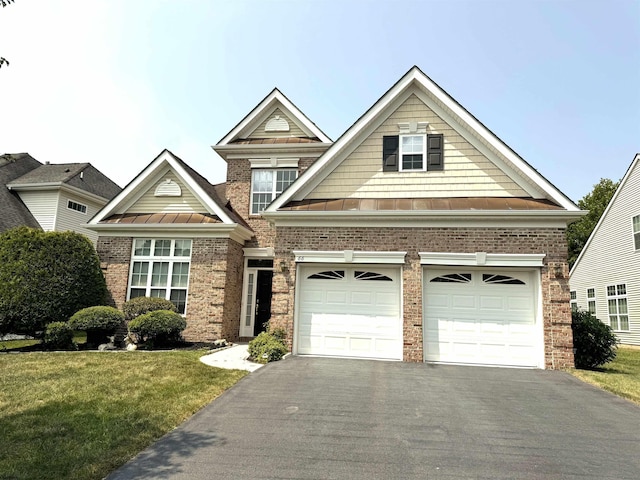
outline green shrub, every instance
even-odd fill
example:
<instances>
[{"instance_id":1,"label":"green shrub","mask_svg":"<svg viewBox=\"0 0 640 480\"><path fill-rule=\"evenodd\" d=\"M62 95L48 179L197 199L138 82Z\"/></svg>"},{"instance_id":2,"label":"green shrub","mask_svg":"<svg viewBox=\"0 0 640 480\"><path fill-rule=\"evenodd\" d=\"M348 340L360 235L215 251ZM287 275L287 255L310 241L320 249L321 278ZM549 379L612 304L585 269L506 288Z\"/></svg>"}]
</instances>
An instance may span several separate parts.
<instances>
[{"instance_id":1,"label":"green shrub","mask_svg":"<svg viewBox=\"0 0 640 480\"><path fill-rule=\"evenodd\" d=\"M69 323L70 327L75 330L87 331L87 348L96 348L101 344L109 342L107 336L114 333L117 328L123 324L124 320L124 314L115 308L107 306L96 306L83 309L77 312L70 318Z\"/></svg>"},{"instance_id":2,"label":"green shrub","mask_svg":"<svg viewBox=\"0 0 640 480\"><path fill-rule=\"evenodd\" d=\"M616 355L616 348L618 341L610 326L605 324L587 311L581 310L574 310L572 313L572 325L576 367L582 369L592 369L604 364L614 359Z\"/></svg>"},{"instance_id":3,"label":"green shrub","mask_svg":"<svg viewBox=\"0 0 640 480\"><path fill-rule=\"evenodd\" d=\"M162 298L150 297L136 297L124 303L123 308L124 316L127 321L131 320L143 314L154 311L165 310L175 312L177 311L175 305L170 301Z\"/></svg>"},{"instance_id":4,"label":"green shrub","mask_svg":"<svg viewBox=\"0 0 640 480\"><path fill-rule=\"evenodd\" d=\"M76 348L73 339L74 334L72 329L67 322L51 322L46 327L42 343L45 349L52 350L72 350Z\"/></svg>"},{"instance_id":5,"label":"green shrub","mask_svg":"<svg viewBox=\"0 0 640 480\"><path fill-rule=\"evenodd\" d=\"M181 340L181 333L186 327L186 322L182 316L174 311L164 310L157 310L140 315L128 323L129 332L135 335L139 341L144 342L151 347L167 345L177 342Z\"/></svg>"},{"instance_id":6,"label":"green shrub","mask_svg":"<svg viewBox=\"0 0 640 480\"><path fill-rule=\"evenodd\" d=\"M249 342L248 351L251 358L258 363L266 363L282 359L287 352L287 348L284 344L282 340L278 339L274 334L263 332Z\"/></svg>"},{"instance_id":7,"label":"green shrub","mask_svg":"<svg viewBox=\"0 0 640 480\"><path fill-rule=\"evenodd\" d=\"M7 231L0 235L0 315L0 333L19 333L34 336L41 335L48 323L67 319L78 310L89 306L103 304L107 293L105 281L100 268L100 263L92 242L83 235L73 232L46 232L25 227L19 227Z\"/></svg>"}]
</instances>

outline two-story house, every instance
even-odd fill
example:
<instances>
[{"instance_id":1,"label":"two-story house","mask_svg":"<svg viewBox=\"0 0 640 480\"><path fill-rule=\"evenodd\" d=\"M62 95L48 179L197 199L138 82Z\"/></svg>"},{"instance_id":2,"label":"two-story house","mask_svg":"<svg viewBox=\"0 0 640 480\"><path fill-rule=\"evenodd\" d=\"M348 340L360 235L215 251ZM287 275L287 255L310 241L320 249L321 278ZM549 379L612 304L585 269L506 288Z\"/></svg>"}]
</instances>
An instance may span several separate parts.
<instances>
[{"instance_id":1,"label":"two-story house","mask_svg":"<svg viewBox=\"0 0 640 480\"><path fill-rule=\"evenodd\" d=\"M561 368L573 365L565 226L582 214L571 201L415 66L406 73L334 143L280 91L274 90L213 147L227 162L227 183L215 186L166 149L89 223L99 235L98 250L114 304L118 306L134 296L158 296L172 300L187 320L186 339L198 341L250 339L265 328L265 323L286 329L289 348L296 354L486 365Z\"/></svg>"}]
</instances>

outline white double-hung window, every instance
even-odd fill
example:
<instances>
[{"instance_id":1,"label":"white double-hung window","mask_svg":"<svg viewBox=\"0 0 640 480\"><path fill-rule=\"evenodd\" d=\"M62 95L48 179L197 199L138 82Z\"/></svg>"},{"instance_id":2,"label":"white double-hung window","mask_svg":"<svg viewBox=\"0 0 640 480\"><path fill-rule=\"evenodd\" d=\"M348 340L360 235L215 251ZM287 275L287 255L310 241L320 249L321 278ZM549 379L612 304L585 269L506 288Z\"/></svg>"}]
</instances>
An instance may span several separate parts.
<instances>
[{"instance_id":1,"label":"white double-hung window","mask_svg":"<svg viewBox=\"0 0 640 480\"><path fill-rule=\"evenodd\" d=\"M629 324L627 302L626 284L619 284L607 286L607 295L609 319L610 325L613 330L620 331L629 331Z\"/></svg>"},{"instance_id":2,"label":"white double-hung window","mask_svg":"<svg viewBox=\"0 0 640 480\"><path fill-rule=\"evenodd\" d=\"M143 296L163 298L172 301L180 314L184 314L186 310L186 303L188 287L192 241L188 239L138 239L134 240L128 292L128 299Z\"/></svg>"},{"instance_id":3,"label":"white double-hung window","mask_svg":"<svg viewBox=\"0 0 640 480\"><path fill-rule=\"evenodd\" d=\"M632 222L633 226L634 244L635 250L640 250L640 215L638 215L633 217Z\"/></svg>"},{"instance_id":4,"label":"white double-hung window","mask_svg":"<svg viewBox=\"0 0 640 480\"><path fill-rule=\"evenodd\" d=\"M425 135L400 135L400 142L401 171L416 170L424 170L425 168L426 148Z\"/></svg>"},{"instance_id":5,"label":"white double-hung window","mask_svg":"<svg viewBox=\"0 0 640 480\"><path fill-rule=\"evenodd\" d=\"M271 202L296 180L297 176L297 169L257 169L252 171L251 198L251 215L257 215L266 209Z\"/></svg>"}]
</instances>

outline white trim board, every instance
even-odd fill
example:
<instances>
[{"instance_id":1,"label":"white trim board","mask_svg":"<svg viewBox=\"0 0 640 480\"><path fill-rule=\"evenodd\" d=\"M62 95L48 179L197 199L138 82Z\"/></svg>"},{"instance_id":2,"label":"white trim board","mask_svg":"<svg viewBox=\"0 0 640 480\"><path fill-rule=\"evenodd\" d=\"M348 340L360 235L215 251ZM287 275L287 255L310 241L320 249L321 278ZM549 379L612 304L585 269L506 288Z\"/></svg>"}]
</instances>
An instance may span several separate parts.
<instances>
[{"instance_id":1,"label":"white trim board","mask_svg":"<svg viewBox=\"0 0 640 480\"><path fill-rule=\"evenodd\" d=\"M422 265L473 266L500 267L542 267L545 254L494 254L483 252L470 253L436 252L419 252L421 266Z\"/></svg>"},{"instance_id":2,"label":"white trim board","mask_svg":"<svg viewBox=\"0 0 640 480\"><path fill-rule=\"evenodd\" d=\"M363 251L343 250L345 251L323 251L301 250L294 250L292 253L294 254L296 263L333 263L356 264L404 264L407 252Z\"/></svg>"}]
</instances>

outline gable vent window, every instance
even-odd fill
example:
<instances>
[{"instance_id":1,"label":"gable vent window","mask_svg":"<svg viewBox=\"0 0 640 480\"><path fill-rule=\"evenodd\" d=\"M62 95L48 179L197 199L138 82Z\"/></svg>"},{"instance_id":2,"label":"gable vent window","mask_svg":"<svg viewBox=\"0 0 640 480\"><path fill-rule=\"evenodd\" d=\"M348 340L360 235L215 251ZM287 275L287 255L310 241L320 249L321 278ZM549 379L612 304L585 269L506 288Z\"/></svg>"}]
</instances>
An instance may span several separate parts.
<instances>
[{"instance_id":1,"label":"gable vent window","mask_svg":"<svg viewBox=\"0 0 640 480\"><path fill-rule=\"evenodd\" d=\"M87 210L87 206L70 200L68 200L67 208L71 210L77 211L81 213L86 214Z\"/></svg>"},{"instance_id":2,"label":"gable vent window","mask_svg":"<svg viewBox=\"0 0 640 480\"><path fill-rule=\"evenodd\" d=\"M159 197L163 196L174 197L178 197L182 195L180 186L174 181L168 178L158 185L154 192L154 196Z\"/></svg>"},{"instance_id":3,"label":"gable vent window","mask_svg":"<svg viewBox=\"0 0 640 480\"><path fill-rule=\"evenodd\" d=\"M297 170L293 169L287 169L283 170L252 170L251 203L251 214L255 215L259 214L267 208L270 203L296 180L297 176Z\"/></svg>"},{"instance_id":4,"label":"gable vent window","mask_svg":"<svg viewBox=\"0 0 640 480\"><path fill-rule=\"evenodd\" d=\"M276 115L268 121L265 126L265 132L289 132L290 128L288 121L279 115Z\"/></svg>"},{"instance_id":5,"label":"gable vent window","mask_svg":"<svg viewBox=\"0 0 640 480\"><path fill-rule=\"evenodd\" d=\"M444 167L443 149L444 145L442 134L383 136L383 171L442 171Z\"/></svg>"},{"instance_id":6,"label":"gable vent window","mask_svg":"<svg viewBox=\"0 0 640 480\"><path fill-rule=\"evenodd\" d=\"M635 250L640 250L640 215L636 215L638 216L633 217L633 224L634 244Z\"/></svg>"}]
</instances>

